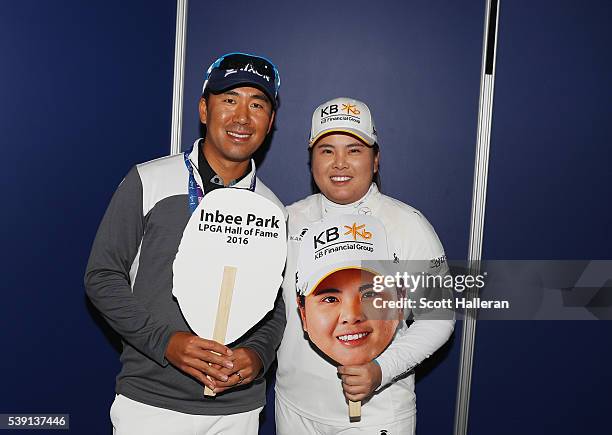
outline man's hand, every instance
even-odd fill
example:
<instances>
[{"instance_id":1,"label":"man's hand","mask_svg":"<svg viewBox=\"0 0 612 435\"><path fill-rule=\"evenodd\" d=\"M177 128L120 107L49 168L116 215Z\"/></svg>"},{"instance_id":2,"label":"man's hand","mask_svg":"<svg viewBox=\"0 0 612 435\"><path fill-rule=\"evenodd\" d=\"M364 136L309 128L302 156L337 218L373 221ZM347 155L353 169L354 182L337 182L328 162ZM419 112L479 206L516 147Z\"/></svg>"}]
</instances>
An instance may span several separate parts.
<instances>
[{"instance_id":1,"label":"man's hand","mask_svg":"<svg viewBox=\"0 0 612 435\"><path fill-rule=\"evenodd\" d=\"M228 376L227 382L216 382L216 386L215 393L220 393L228 389L241 385L245 385L253 381L262 370L263 364L257 353L249 348L239 347L234 349L233 354L234 358L233 363L233 368L224 368L218 367L222 373Z\"/></svg>"},{"instance_id":2,"label":"man's hand","mask_svg":"<svg viewBox=\"0 0 612 435\"><path fill-rule=\"evenodd\" d=\"M225 346L215 341L200 338L196 335L186 332L175 332L169 340L165 356L170 363L182 371L193 377L214 391L218 382L223 382L228 381L228 376L219 369L223 368L232 372L234 365L233 361L235 357L232 350ZM211 366L210 364L216 365L216 367Z\"/></svg>"},{"instance_id":3,"label":"man's hand","mask_svg":"<svg viewBox=\"0 0 612 435\"><path fill-rule=\"evenodd\" d=\"M381 384L382 378L382 372L380 367L376 362L372 361L362 365L338 366L338 373L342 380L342 386L345 397L351 401L361 401L371 396L375 389Z\"/></svg>"}]
</instances>

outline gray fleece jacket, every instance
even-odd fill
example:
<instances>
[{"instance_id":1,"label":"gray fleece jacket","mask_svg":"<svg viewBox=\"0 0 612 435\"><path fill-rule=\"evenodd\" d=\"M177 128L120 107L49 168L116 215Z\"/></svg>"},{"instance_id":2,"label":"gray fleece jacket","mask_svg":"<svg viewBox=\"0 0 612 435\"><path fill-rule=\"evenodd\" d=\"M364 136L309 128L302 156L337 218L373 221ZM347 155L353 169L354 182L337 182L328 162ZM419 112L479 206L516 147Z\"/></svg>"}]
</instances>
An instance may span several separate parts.
<instances>
[{"instance_id":1,"label":"gray fleece jacket","mask_svg":"<svg viewBox=\"0 0 612 435\"><path fill-rule=\"evenodd\" d=\"M265 380L262 375L250 384L230 390L213 398L205 398L201 384L168 363L164 356L169 339L174 332L190 330L182 315L176 300L172 295L172 266L185 227L190 217L188 202L188 173L182 153L137 165L129 172L116 191L99 227L92 249L85 276L85 285L89 298L114 330L122 336L123 348L121 355L122 368L116 380L116 392L139 402L190 414L225 415L249 411L265 405ZM280 293L273 311L234 345L252 348L261 357L265 372L275 359L275 351L281 340L285 324L285 307ZM276 203L284 210L280 200L257 178L255 191ZM189 157L197 183L202 184L197 168L197 146ZM238 183L235 187L249 187L256 171L252 162L251 172Z\"/></svg>"}]
</instances>

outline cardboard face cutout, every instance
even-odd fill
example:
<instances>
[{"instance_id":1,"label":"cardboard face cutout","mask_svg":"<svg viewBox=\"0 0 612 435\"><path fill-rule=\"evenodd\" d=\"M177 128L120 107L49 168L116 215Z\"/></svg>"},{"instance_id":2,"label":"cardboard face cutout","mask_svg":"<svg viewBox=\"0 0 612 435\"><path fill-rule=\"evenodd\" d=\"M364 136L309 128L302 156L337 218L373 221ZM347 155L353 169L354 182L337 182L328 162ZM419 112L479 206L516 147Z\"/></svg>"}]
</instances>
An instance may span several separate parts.
<instances>
[{"instance_id":1,"label":"cardboard face cutout","mask_svg":"<svg viewBox=\"0 0 612 435\"><path fill-rule=\"evenodd\" d=\"M277 205L260 195L245 189L224 188L215 190L207 194L193 213L185 229L173 266L173 293L189 326L198 336L209 339L213 338L218 311L227 310L227 329L223 343L228 344L237 340L266 315L273 307L281 281L287 253L285 219L282 211ZM224 270L232 269L232 274L226 275L224 288L229 288L229 295L221 296L220 290L224 279ZM233 281L227 277L236 273Z\"/></svg>"},{"instance_id":2,"label":"cardboard face cutout","mask_svg":"<svg viewBox=\"0 0 612 435\"><path fill-rule=\"evenodd\" d=\"M373 291L373 280L375 276L371 271L354 268L347 268L334 272L321 281L309 296L305 297L304 306L300 308L304 328L313 344L340 365L360 365L371 361L379 355L390 343L403 316L402 310L377 308L378 303L374 302L378 297L382 300L397 300L390 291L380 292Z\"/></svg>"},{"instance_id":3,"label":"cardboard face cutout","mask_svg":"<svg viewBox=\"0 0 612 435\"><path fill-rule=\"evenodd\" d=\"M374 281L376 276L384 272L372 269L373 260L389 260L386 234L381 222L374 217L359 215L346 215L331 218L313 226L303 237L298 260L297 282L298 302L303 327L312 343L326 355L341 365L364 364L376 358L391 342L398 326L403 319L403 310L389 307L388 301L396 301L402 296L393 288L375 292ZM362 262L367 260L368 268L364 267Z\"/></svg>"}]
</instances>

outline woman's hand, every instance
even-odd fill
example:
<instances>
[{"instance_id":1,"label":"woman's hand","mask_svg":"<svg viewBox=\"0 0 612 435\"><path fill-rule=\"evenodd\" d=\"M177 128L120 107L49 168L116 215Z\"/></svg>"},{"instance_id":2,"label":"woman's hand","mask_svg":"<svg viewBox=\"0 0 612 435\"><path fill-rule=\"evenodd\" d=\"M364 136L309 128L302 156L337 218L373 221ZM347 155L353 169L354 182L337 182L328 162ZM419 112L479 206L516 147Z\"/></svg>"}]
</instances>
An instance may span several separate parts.
<instances>
[{"instance_id":1,"label":"woman's hand","mask_svg":"<svg viewBox=\"0 0 612 435\"><path fill-rule=\"evenodd\" d=\"M372 361L363 365L338 366L338 373L342 380L342 386L345 397L351 401L361 401L371 396L376 389L380 386L382 379L382 372L380 367L376 362Z\"/></svg>"}]
</instances>

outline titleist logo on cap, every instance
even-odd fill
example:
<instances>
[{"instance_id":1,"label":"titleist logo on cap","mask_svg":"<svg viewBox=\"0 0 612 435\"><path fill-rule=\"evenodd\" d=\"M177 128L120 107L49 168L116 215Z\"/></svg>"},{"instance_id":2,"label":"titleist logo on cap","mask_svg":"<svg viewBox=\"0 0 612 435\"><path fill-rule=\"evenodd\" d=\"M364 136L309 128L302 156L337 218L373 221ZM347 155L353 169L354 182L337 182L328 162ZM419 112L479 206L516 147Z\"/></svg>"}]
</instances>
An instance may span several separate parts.
<instances>
[{"instance_id":1,"label":"titleist logo on cap","mask_svg":"<svg viewBox=\"0 0 612 435\"><path fill-rule=\"evenodd\" d=\"M270 76L261 73L254 68L251 64L246 64L243 68L239 69L230 69L226 70L224 77L226 77L232 74L236 73L240 71L252 73L264 79L269 82L271 80Z\"/></svg>"}]
</instances>

